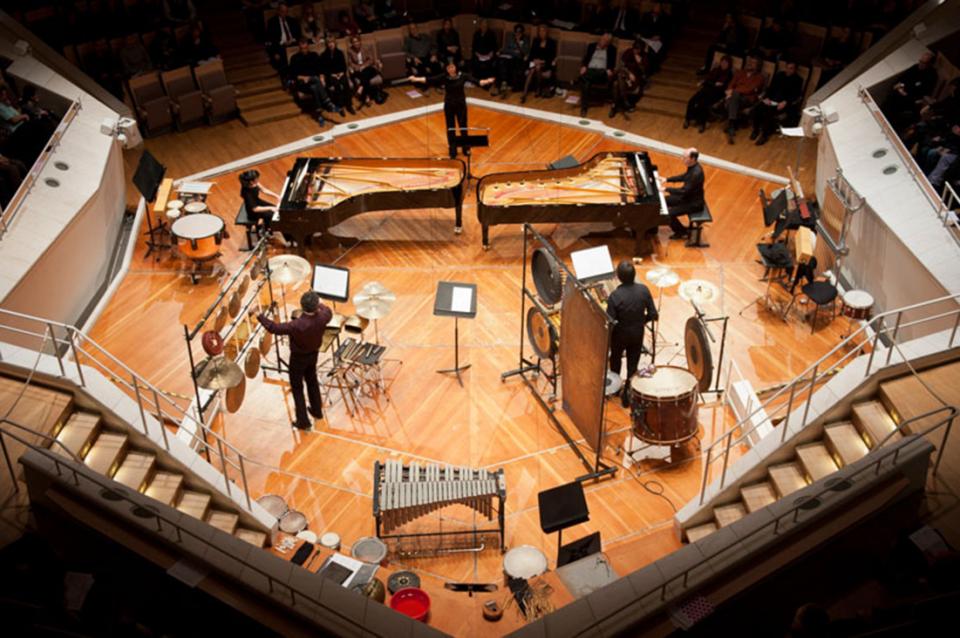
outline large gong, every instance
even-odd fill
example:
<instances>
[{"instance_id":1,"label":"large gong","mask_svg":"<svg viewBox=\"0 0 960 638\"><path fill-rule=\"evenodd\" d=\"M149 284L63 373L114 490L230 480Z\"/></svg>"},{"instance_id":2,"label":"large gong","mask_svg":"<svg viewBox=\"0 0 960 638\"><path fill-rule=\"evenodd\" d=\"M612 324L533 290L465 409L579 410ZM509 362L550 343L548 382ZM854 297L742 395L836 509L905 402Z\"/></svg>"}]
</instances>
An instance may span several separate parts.
<instances>
[{"instance_id":1,"label":"large gong","mask_svg":"<svg viewBox=\"0 0 960 638\"><path fill-rule=\"evenodd\" d=\"M561 270L555 258L544 248L538 248L533 251L531 262L531 275L540 300L544 305L553 306L561 301L563 290L563 279L561 275Z\"/></svg>"},{"instance_id":2,"label":"large gong","mask_svg":"<svg viewBox=\"0 0 960 638\"><path fill-rule=\"evenodd\" d=\"M684 343L688 369L697 378L699 390L704 393L709 390L713 376L713 368L712 357L707 335L703 325L697 317L690 317L686 323L684 334Z\"/></svg>"},{"instance_id":3,"label":"large gong","mask_svg":"<svg viewBox=\"0 0 960 638\"><path fill-rule=\"evenodd\" d=\"M532 348L537 355L542 358L551 358L557 354L559 343L559 332L553 318L559 319L559 314L548 317L535 306L528 308L526 319L527 334Z\"/></svg>"}]
</instances>

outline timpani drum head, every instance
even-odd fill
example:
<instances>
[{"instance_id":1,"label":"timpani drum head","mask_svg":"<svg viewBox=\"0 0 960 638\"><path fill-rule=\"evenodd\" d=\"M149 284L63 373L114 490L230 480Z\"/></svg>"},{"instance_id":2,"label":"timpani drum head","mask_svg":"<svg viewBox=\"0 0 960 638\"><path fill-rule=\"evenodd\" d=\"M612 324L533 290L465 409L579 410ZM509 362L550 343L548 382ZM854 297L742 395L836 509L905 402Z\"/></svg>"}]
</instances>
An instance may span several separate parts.
<instances>
[{"instance_id":1,"label":"timpani drum head","mask_svg":"<svg viewBox=\"0 0 960 638\"><path fill-rule=\"evenodd\" d=\"M203 213L207 211L207 206L205 202L201 201L192 201L187 203L183 206L183 210L188 214L196 214Z\"/></svg>"},{"instance_id":2,"label":"timpani drum head","mask_svg":"<svg viewBox=\"0 0 960 638\"><path fill-rule=\"evenodd\" d=\"M874 298L867 292L863 290L847 290L842 296L843 304L848 307L859 310L868 310L874 305Z\"/></svg>"},{"instance_id":3,"label":"timpani drum head","mask_svg":"<svg viewBox=\"0 0 960 638\"><path fill-rule=\"evenodd\" d=\"M537 355L542 358L550 358L556 355L559 342L559 334L554 323L535 306L531 306L528 310L526 320L527 334L532 348Z\"/></svg>"},{"instance_id":4,"label":"timpani drum head","mask_svg":"<svg viewBox=\"0 0 960 638\"><path fill-rule=\"evenodd\" d=\"M184 207L184 201L177 199L167 200L166 208L169 210L178 210L178 211Z\"/></svg>"},{"instance_id":5,"label":"timpani drum head","mask_svg":"<svg viewBox=\"0 0 960 638\"><path fill-rule=\"evenodd\" d=\"M387 547L385 543L379 539L374 537L363 537L354 543L351 549L351 554L354 559L373 564L378 564L386 558L387 552Z\"/></svg>"},{"instance_id":6,"label":"timpani drum head","mask_svg":"<svg viewBox=\"0 0 960 638\"><path fill-rule=\"evenodd\" d=\"M698 387L698 380L690 371L674 366L659 366L652 376L646 377L635 375L631 380L631 388L636 394L656 400L665 400L686 395Z\"/></svg>"},{"instance_id":7,"label":"timpani drum head","mask_svg":"<svg viewBox=\"0 0 960 638\"><path fill-rule=\"evenodd\" d=\"M298 534L307 528L307 520L304 514L296 510L290 510L282 516L279 521L279 526L280 530L286 533L295 535Z\"/></svg>"},{"instance_id":8,"label":"timpani drum head","mask_svg":"<svg viewBox=\"0 0 960 638\"><path fill-rule=\"evenodd\" d=\"M256 499L257 503L272 516L278 519L282 517L288 510L288 507L283 497L273 494L266 494Z\"/></svg>"},{"instance_id":9,"label":"timpani drum head","mask_svg":"<svg viewBox=\"0 0 960 638\"><path fill-rule=\"evenodd\" d=\"M709 389L713 376L713 362L707 334L701 321L696 317L690 317L686 323L684 334L684 343L688 369L696 377L700 391L704 392Z\"/></svg>"},{"instance_id":10,"label":"timpani drum head","mask_svg":"<svg viewBox=\"0 0 960 638\"><path fill-rule=\"evenodd\" d=\"M561 301L563 290L563 280L560 268L555 258L544 248L538 248L533 251L531 262L531 275L540 300L547 306L553 306Z\"/></svg>"},{"instance_id":11,"label":"timpani drum head","mask_svg":"<svg viewBox=\"0 0 960 638\"><path fill-rule=\"evenodd\" d=\"M506 575L512 578L518 578L529 579L542 574L546 572L548 567L546 555L538 548L526 544L509 550L505 555L503 561L503 569Z\"/></svg>"},{"instance_id":12,"label":"timpani drum head","mask_svg":"<svg viewBox=\"0 0 960 638\"><path fill-rule=\"evenodd\" d=\"M332 532L326 532L320 538L320 544L324 547L335 551L339 551L341 544L341 540L339 534Z\"/></svg>"},{"instance_id":13,"label":"timpani drum head","mask_svg":"<svg viewBox=\"0 0 960 638\"><path fill-rule=\"evenodd\" d=\"M608 370L606 374L605 387L605 391L604 389L605 396L612 396L620 392L622 385L622 378L617 374Z\"/></svg>"},{"instance_id":14,"label":"timpani drum head","mask_svg":"<svg viewBox=\"0 0 960 638\"><path fill-rule=\"evenodd\" d=\"M216 235L224 230L224 224L223 220L215 215L202 213L181 217L171 226L171 232L176 236L185 240L198 240Z\"/></svg>"},{"instance_id":15,"label":"timpani drum head","mask_svg":"<svg viewBox=\"0 0 960 638\"><path fill-rule=\"evenodd\" d=\"M312 531L305 529L296 534L296 538L300 539L315 545L319 541L316 533Z\"/></svg>"}]
</instances>

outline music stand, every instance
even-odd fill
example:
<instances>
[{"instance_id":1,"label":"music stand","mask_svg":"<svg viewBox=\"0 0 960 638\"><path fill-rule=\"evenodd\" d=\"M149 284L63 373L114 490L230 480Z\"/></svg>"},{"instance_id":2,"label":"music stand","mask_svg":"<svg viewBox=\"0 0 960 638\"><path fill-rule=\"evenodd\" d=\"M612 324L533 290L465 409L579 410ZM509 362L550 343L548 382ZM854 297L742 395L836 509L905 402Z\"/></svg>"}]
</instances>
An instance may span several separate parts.
<instances>
[{"instance_id":1,"label":"music stand","mask_svg":"<svg viewBox=\"0 0 960 638\"><path fill-rule=\"evenodd\" d=\"M589 521L589 512L581 481L574 481L538 493L538 508L541 528L544 533L558 532L558 566L561 556L563 547L562 538L563 529Z\"/></svg>"},{"instance_id":2,"label":"music stand","mask_svg":"<svg viewBox=\"0 0 960 638\"><path fill-rule=\"evenodd\" d=\"M607 244L571 252L571 258L574 272L578 280L583 284L587 284L605 280L611 278L615 271Z\"/></svg>"},{"instance_id":3,"label":"music stand","mask_svg":"<svg viewBox=\"0 0 960 638\"><path fill-rule=\"evenodd\" d=\"M350 274L349 269L337 266L324 264L314 264L314 269L311 281L311 289L318 293L321 298L332 301L336 309L335 302L341 302L346 303L349 298Z\"/></svg>"},{"instance_id":4,"label":"music stand","mask_svg":"<svg viewBox=\"0 0 960 638\"><path fill-rule=\"evenodd\" d=\"M474 318L477 313L477 284L462 283L439 281L435 299L434 316L453 316L455 320L455 360L453 368L436 370L440 373L454 373L462 388L463 383L460 371L470 368L471 364L460 365L459 356L459 331L458 324L459 318Z\"/></svg>"},{"instance_id":5,"label":"music stand","mask_svg":"<svg viewBox=\"0 0 960 638\"><path fill-rule=\"evenodd\" d=\"M467 159L467 166L466 175L467 179L477 179L472 175L471 168L471 154L468 149L474 148L489 147L489 128L467 127L463 127L459 129L455 127L448 128L448 129L448 135L452 133L453 135L452 139L454 148L460 147L464 149ZM483 131L479 134L461 134L460 131Z\"/></svg>"}]
</instances>

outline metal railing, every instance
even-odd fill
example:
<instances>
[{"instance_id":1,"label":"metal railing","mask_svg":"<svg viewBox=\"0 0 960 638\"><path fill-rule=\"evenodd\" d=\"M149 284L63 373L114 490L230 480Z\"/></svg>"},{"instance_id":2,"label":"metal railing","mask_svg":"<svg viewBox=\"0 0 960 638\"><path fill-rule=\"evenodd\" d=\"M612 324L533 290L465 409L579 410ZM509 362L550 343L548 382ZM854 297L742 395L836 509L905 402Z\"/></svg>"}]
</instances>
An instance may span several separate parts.
<instances>
[{"instance_id":1,"label":"metal railing","mask_svg":"<svg viewBox=\"0 0 960 638\"><path fill-rule=\"evenodd\" d=\"M39 175L43 170L56 149L60 141L81 108L80 100L75 100L70 105L42 151L16 191L5 209L0 212L0 240L2 240L36 182Z\"/></svg>"},{"instance_id":2,"label":"metal railing","mask_svg":"<svg viewBox=\"0 0 960 638\"><path fill-rule=\"evenodd\" d=\"M944 220L944 224L957 241L960 243L960 220L957 219L960 214L960 198L949 182L945 182L941 199L946 209Z\"/></svg>"},{"instance_id":3,"label":"metal railing","mask_svg":"<svg viewBox=\"0 0 960 638\"><path fill-rule=\"evenodd\" d=\"M802 510L810 510L825 500L830 493L838 493L837 481L828 479L816 493L802 496L794 500L791 508L779 514L773 513L772 519L711 553L708 547L700 546L702 557L688 566L680 573L649 589L644 593L609 611L604 618L611 618L633 605L642 605L649 596L659 594L659 602L664 603L667 599L668 590L679 581L684 590L679 596L688 597L691 592L686 590L691 572L721 556L751 545L751 539L772 529L773 534L780 534L785 523L797 523ZM946 410L948 414L942 419L922 432L909 436L895 446L887 448L879 446L862 459L863 465L840 479L849 485L863 479L871 470L874 477L879 475L884 462L891 458L891 467L896 466L901 451L908 443L931 434L941 428L945 428L938 456L933 470L935 474L958 409L954 406L942 406L933 410L906 420L898 425L884 440L885 443L895 432L899 432L912 423L931 417ZM848 487L839 491L850 491ZM597 618L598 622L603 622L603 618Z\"/></svg>"},{"instance_id":4,"label":"metal railing","mask_svg":"<svg viewBox=\"0 0 960 638\"><path fill-rule=\"evenodd\" d=\"M214 459L219 460L219 470L222 474L227 495L232 497L231 469L238 472L248 511L252 506L244 455L222 437L205 425L203 421L182 408L175 398L159 389L136 373L74 326L0 308L0 336L5 332L24 338L38 340L37 348L31 348L41 354L48 354L55 357L60 377L67 378L67 365L75 366L79 386L88 388L83 369L84 365L94 368L115 383L137 403L140 419L140 431L149 439L155 441L148 426L147 414L154 416L158 421L163 450L170 451L169 434L165 425L168 420L179 425L188 420L196 424L196 428L182 428L191 438L190 444L212 464ZM38 356L37 362L29 373L25 385L29 384L36 373L43 357ZM41 332L12 324L17 323L41 329Z\"/></svg>"},{"instance_id":5,"label":"metal railing","mask_svg":"<svg viewBox=\"0 0 960 638\"><path fill-rule=\"evenodd\" d=\"M314 610L319 607L336 616L348 625L378 636L385 635L360 626L353 617L321 602L319 594L310 593L278 578L254 564L234 554L229 550L230 544L218 544L216 536L203 536L191 531L178 522L178 518L166 516L155 507L145 508L142 503L129 497L125 490L119 490L114 482L88 468L79 461L73 462L0 427L0 441L6 450L5 437L9 437L52 461L58 476L72 478L74 485L79 488L82 480L96 486L97 492L106 491L114 498L122 500L136 507L136 516L145 519L151 519L156 523L156 534L165 534L167 529L174 530L177 543L182 544L185 535L207 548L207 555L211 549L242 567L244 571L251 570L263 577L267 583L268 592L273 595L278 591L289 590L289 605L296 609L299 602L310 602L302 613L308 621L314 621ZM256 582L251 579L245 579L249 583Z\"/></svg>"},{"instance_id":6,"label":"metal railing","mask_svg":"<svg viewBox=\"0 0 960 638\"><path fill-rule=\"evenodd\" d=\"M748 444L750 435L767 421L754 425L750 425L753 418L764 410L771 422L779 414L784 414L784 420L776 426L780 428L780 444L785 441L789 430L790 418L797 404L803 400L803 411L798 431L803 429L808 423L809 412L817 382L828 378L856 356L865 353L866 347L870 346L869 358L864 373L864 379L870 375L881 337L887 337L891 343L886 353L886 366L890 363L900 332L906 328L950 317L955 317L947 348L952 347L960 327L960 308L903 323L904 313L912 312L946 302L960 302L960 293L930 300L877 315L848 336L799 375L763 402L752 412L741 419L728 431L709 445L705 451L699 505L703 505L710 476L710 465L718 460L722 460L718 491L723 489L729 464L731 450L742 444ZM786 393L789 398L774 409L772 405ZM847 352L831 364L827 364L836 354L848 348Z\"/></svg>"}]
</instances>

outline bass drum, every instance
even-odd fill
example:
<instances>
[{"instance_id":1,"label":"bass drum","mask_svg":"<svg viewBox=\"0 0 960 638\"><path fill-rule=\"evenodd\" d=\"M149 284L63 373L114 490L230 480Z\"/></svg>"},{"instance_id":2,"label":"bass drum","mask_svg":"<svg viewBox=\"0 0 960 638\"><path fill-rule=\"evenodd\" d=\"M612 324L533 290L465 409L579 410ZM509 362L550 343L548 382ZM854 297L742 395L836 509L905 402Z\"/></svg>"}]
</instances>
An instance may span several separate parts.
<instances>
[{"instance_id":1,"label":"bass drum","mask_svg":"<svg viewBox=\"0 0 960 638\"><path fill-rule=\"evenodd\" d=\"M551 358L556 356L559 346L559 323L560 317L559 313L547 316L535 306L531 306L528 310L526 320L527 335L532 349L540 358Z\"/></svg>"},{"instance_id":2,"label":"bass drum","mask_svg":"<svg viewBox=\"0 0 960 638\"><path fill-rule=\"evenodd\" d=\"M686 322L684 334L684 343L688 369L697 378L699 390L703 392L709 390L714 371L711 352L707 335L704 326L697 317L692 317Z\"/></svg>"},{"instance_id":3,"label":"bass drum","mask_svg":"<svg viewBox=\"0 0 960 638\"><path fill-rule=\"evenodd\" d=\"M663 366L657 368L651 377L634 376L631 380L633 434L640 440L653 445L677 445L693 437L698 430L698 380L690 371L674 366Z\"/></svg>"},{"instance_id":4,"label":"bass drum","mask_svg":"<svg viewBox=\"0 0 960 638\"><path fill-rule=\"evenodd\" d=\"M553 306L561 301L563 292L563 279L560 268L556 260L546 248L538 248L533 251L531 259L531 275L539 298L544 305Z\"/></svg>"}]
</instances>

